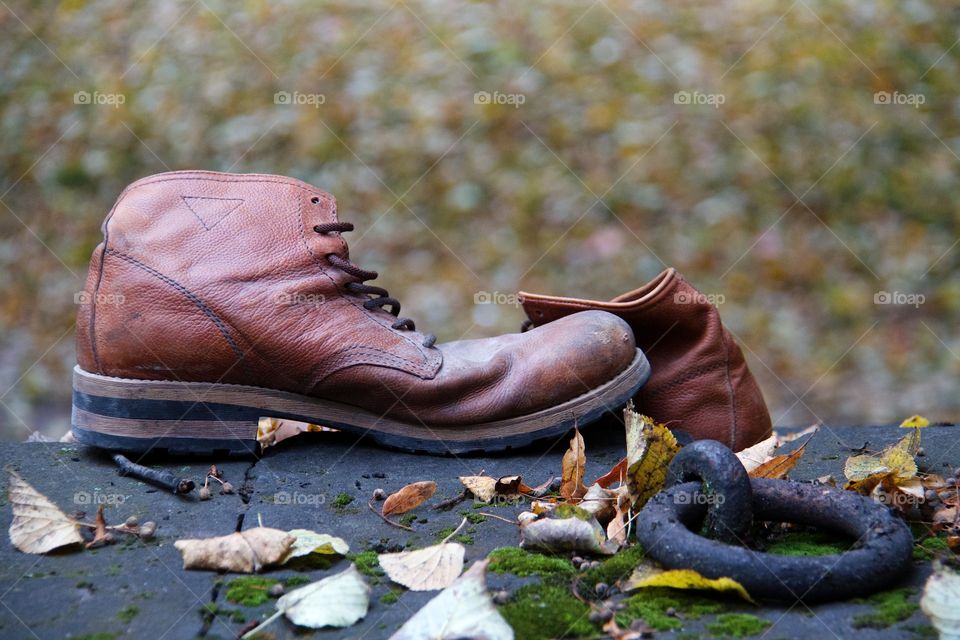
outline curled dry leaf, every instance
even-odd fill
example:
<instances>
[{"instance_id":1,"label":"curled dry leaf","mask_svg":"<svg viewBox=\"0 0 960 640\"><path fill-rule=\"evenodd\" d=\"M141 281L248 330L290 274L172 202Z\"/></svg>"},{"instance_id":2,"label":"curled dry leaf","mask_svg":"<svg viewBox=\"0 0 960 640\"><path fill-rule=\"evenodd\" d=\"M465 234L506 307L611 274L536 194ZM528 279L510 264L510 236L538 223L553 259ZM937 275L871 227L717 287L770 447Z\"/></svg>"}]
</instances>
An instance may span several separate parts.
<instances>
[{"instance_id":1,"label":"curled dry leaf","mask_svg":"<svg viewBox=\"0 0 960 640\"><path fill-rule=\"evenodd\" d=\"M920 602L921 609L930 619L931 623L937 631L941 640L960 640L960 574L937 562L934 566L934 572L926 582Z\"/></svg>"},{"instance_id":2,"label":"curled dry leaf","mask_svg":"<svg viewBox=\"0 0 960 640\"><path fill-rule=\"evenodd\" d=\"M631 401L624 410L627 452L627 484L634 506L640 508L654 495L661 491L665 484L668 464L681 449L673 434L663 425L634 411Z\"/></svg>"},{"instance_id":3,"label":"curled dry leaf","mask_svg":"<svg viewBox=\"0 0 960 640\"><path fill-rule=\"evenodd\" d=\"M778 445L778 438L777 434L772 434L771 436L755 444L736 453L738 458L748 473L771 459L775 450Z\"/></svg>"},{"instance_id":4,"label":"curled dry leaf","mask_svg":"<svg viewBox=\"0 0 960 640\"><path fill-rule=\"evenodd\" d=\"M485 580L485 571L489 560L477 562L455 582L431 600L408 620L389 640L456 640L466 638L474 640L514 640L514 631L497 610L490 597Z\"/></svg>"},{"instance_id":5,"label":"curled dry leaf","mask_svg":"<svg viewBox=\"0 0 960 640\"><path fill-rule=\"evenodd\" d=\"M624 457L605 474L596 480L595 483L605 488L609 488L611 484L618 482L621 483L625 482L627 469L627 458Z\"/></svg>"},{"instance_id":6,"label":"curled dry leaf","mask_svg":"<svg viewBox=\"0 0 960 640\"><path fill-rule=\"evenodd\" d=\"M776 455L769 460L749 471L749 476L753 478L782 479L796 466L805 451L806 443L805 443L789 454Z\"/></svg>"},{"instance_id":7,"label":"curled dry leaf","mask_svg":"<svg viewBox=\"0 0 960 640\"><path fill-rule=\"evenodd\" d=\"M616 492L604 488L598 484L594 484L587 490L578 506L579 506L596 518L600 524L604 524L610 521L614 515L614 504L616 500Z\"/></svg>"},{"instance_id":8,"label":"curled dry leaf","mask_svg":"<svg viewBox=\"0 0 960 640\"><path fill-rule=\"evenodd\" d=\"M580 499L587 491L584 482L584 474L586 461L584 441L578 429L574 429L574 437L570 440L569 447L562 458L562 481L559 494L568 501Z\"/></svg>"},{"instance_id":9,"label":"curled dry leaf","mask_svg":"<svg viewBox=\"0 0 960 640\"><path fill-rule=\"evenodd\" d=\"M900 427L903 428L924 428L929 426L930 422L923 416L916 414L901 422Z\"/></svg>"},{"instance_id":10,"label":"curled dry leaf","mask_svg":"<svg viewBox=\"0 0 960 640\"><path fill-rule=\"evenodd\" d=\"M295 542L295 537L284 531L265 527L258 527L224 536L201 539L185 539L176 541L174 546L181 552L184 563L184 569L203 569L244 573L258 572L266 567L283 563L286 559Z\"/></svg>"},{"instance_id":11,"label":"curled dry leaf","mask_svg":"<svg viewBox=\"0 0 960 640\"><path fill-rule=\"evenodd\" d=\"M402 514L415 508L433 496L436 491L437 487L436 483L432 481L420 481L405 486L396 492L388 496L383 503L382 514L386 516L397 514Z\"/></svg>"},{"instance_id":12,"label":"curled dry leaf","mask_svg":"<svg viewBox=\"0 0 960 640\"><path fill-rule=\"evenodd\" d=\"M903 438L877 455L865 454L848 457L843 471L849 482L843 488L865 495L869 495L877 499L889 498L889 502L902 507L906 506L895 496L899 492L908 502L916 502L909 497L917 490L917 474L918 470L913 454L914 449L918 446L919 429L914 429L913 433ZM922 487L919 494L922 498Z\"/></svg>"},{"instance_id":13,"label":"curled dry leaf","mask_svg":"<svg viewBox=\"0 0 960 640\"><path fill-rule=\"evenodd\" d=\"M104 507L101 503L98 508L95 519L95 524L94 539L89 542L85 545L87 549L96 548L113 542L113 535L107 531L107 526L104 514Z\"/></svg>"},{"instance_id":14,"label":"curled dry leaf","mask_svg":"<svg viewBox=\"0 0 960 640\"><path fill-rule=\"evenodd\" d=\"M711 590L721 592L733 592L745 600L754 603L747 591L740 583L728 577L708 578L691 569L667 570L650 561L643 561L634 570L624 587L628 590L653 587L665 587L679 589Z\"/></svg>"},{"instance_id":15,"label":"curled dry leaf","mask_svg":"<svg viewBox=\"0 0 960 640\"><path fill-rule=\"evenodd\" d=\"M459 479L464 486L471 492L476 499L485 503L490 503L496 494L497 479L487 476L477 475L479 476L461 476Z\"/></svg>"},{"instance_id":16,"label":"curled dry leaf","mask_svg":"<svg viewBox=\"0 0 960 640\"><path fill-rule=\"evenodd\" d=\"M289 535L294 537L294 542L286 558L282 559L284 563L295 558L316 554L327 556L335 555L344 556L349 552L349 544L341 538L327 534L321 534L307 529L295 529L288 531Z\"/></svg>"},{"instance_id":17,"label":"curled dry leaf","mask_svg":"<svg viewBox=\"0 0 960 640\"><path fill-rule=\"evenodd\" d=\"M617 551L617 544L607 540L603 529L594 518L566 517L568 518L541 518L521 525L521 548L551 553L576 552L611 555Z\"/></svg>"},{"instance_id":18,"label":"curled dry leaf","mask_svg":"<svg viewBox=\"0 0 960 640\"><path fill-rule=\"evenodd\" d=\"M625 485L616 490L616 498L614 502L614 515L607 525L606 531L608 540L622 546L626 545L627 539L627 528L630 518L630 498Z\"/></svg>"},{"instance_id":19,"label":"curled dry leaf","mask_svg":"<svg viewBox=\"0 0 960 640\"><path fill-rule=\"evenodd\" d=\"M267 417L260 417L258 424L257 439L263 449L305 432L337 432L338 429L303 422Z\"/></svg>"},{"instance_id":20,"label":"curled dry leaf","mask_svg":"<svg viewBox=\"0 0 960 640\"><path fill-rule=\"evenodd\" d=\"M384 554L378 556L379 563L391 580L413 591L426 591L447 588L458 578L463 569L465 549L460 543L442 543L418 550Z\"/></svg>"},{"instance_id":21,"label":"curled dry leaf","mask_svg":"<svg viewBox=\"0 0 960 640\"><path fill-rule=\"evenodd\" d=\"M83 544L83 539L79 532L78 524L61 511L55 504L34 488L15 472L9 469L9 499L13 512L13 519L9 528L9 536L12 544L21 552L33 554L46 553L62 547Z\"/></svg>"}]
</instances>

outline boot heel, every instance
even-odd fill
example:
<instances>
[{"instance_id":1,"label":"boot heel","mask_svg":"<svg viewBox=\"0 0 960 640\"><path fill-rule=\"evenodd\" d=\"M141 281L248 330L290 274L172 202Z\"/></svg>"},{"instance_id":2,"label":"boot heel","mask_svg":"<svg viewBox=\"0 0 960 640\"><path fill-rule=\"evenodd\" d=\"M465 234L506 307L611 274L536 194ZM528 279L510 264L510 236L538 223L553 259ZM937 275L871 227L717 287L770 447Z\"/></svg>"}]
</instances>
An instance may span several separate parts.
<instances>
[{"instance_id":1,"label":"boot heel","mask_svg":"<svg viewBox=\"0 0 960 640\"><path fill-rule=\"evenodd\" d=\"M254 456L259 454L259 444L256 438L260 409L217 401L226 399L224 389L232 386L207 383L152 381L116 378L90 373L76 366L73 373L72 432L77 442L101 448L142 454L147 453L203 455Z\"/></svg>"}]
</instances>

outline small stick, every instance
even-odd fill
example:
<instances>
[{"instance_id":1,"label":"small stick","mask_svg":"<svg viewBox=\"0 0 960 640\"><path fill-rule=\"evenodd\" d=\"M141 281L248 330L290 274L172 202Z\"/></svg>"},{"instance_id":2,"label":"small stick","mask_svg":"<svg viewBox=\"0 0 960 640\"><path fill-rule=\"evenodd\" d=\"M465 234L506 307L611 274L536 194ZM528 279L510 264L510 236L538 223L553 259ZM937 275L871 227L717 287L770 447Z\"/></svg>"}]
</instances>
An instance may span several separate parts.
<instances>
[{"instance_id":1,"label":"small stick","mask_svg":"<svg viewBox=\"0 0 960 640\"><path fill-rule=\"evenodd\" d=\"M468 521L466 517L464 517L461 522L459 526L452 532L442 540L440 544L444 544L448 542L452 538L466 525Z\"/></svg>"},{"instance_id":2,"label":"small stick","mask_svg":"<svg viewBox=\"0 0 960 640\"><path fill-rule=\"evenodd\" d=\"M370 510L381 518L386 523L398 528L406 530L411 532L415 531L412 528L391 520L378 511L377 511L372 502L368 502L368 506Z\"/></svg>"},{"instance_id":3,"label":"small stick","mask_svg":"<svg viewBox=\"0 0 960 640\"><path fill-rule=\"evenodd\" d=\"M520 526L518 522L509 519L498 515L487 512L479 511L478 510L477 514L486 517L494 518L515 526Z\"/></svg>"},{"instance_id":4,"label":"small stick","mask_svg":"<svg viewBox=\"0 0 960 640\"><path fill-rule=\"evenodd\" d=\"M133 462L121 454L115 454L112 459L118 467L120 475L135 477L169 490L178 495L183 495L191 492L194 488L194 483L191 479L180 478L169 472L149 468Z\"/></svg>"},{"instance_id":5,"label":"small stick","mask_svg":"<svg viewBox=\"0 0 960 640\"><path fill-rule=\"evenodd\" d=\"M466 499L468 496L468 490L464 489L461 493L451 498L444 500L433 507L434 510L441 511L447 511Z\"/></svg>"}]
</instances>

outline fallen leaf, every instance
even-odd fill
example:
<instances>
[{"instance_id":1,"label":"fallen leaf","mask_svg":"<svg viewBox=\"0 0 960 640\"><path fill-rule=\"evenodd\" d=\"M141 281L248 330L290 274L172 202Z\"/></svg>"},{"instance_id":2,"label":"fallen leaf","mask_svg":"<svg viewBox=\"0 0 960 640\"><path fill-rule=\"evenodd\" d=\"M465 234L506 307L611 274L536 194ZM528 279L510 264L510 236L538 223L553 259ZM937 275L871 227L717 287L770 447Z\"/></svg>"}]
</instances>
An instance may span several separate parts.
<instances>
[{"instance_id":1,"label":"fallen leaf","mask_svg":"<svg viewBox=\"0 0 960 640\"><path fill-rule=\"evenodd\" d=\"M680 569L668 570L648 561L643 561L636 567L625 585L625 589L630 590L653 587L667 587L677 589L685 589L708 590L720 592L731 592L735 593L745 600L754 603L747 591L740 583L728 577L708 578L691 569Z\"/></svg>"},{"instance_id":2,"label":"fallen leaf","mask_svg":"<svg viewBox=\"0 0 960 640\"><path fill-rule=\"evenodd\" d=\"M748 473L771 459L779 441L777 435L773 434L766 439L752 446L737 452L736 455Z\"/></svg>"},{"instance_id":3,"label":"fallen leaf","mask_svg":"<svg viewBox=\"0 0 960 640\"><path fill-rule=\"evenodd\" d=\"M405 486L396 492L388 496L383 503L382 514L385 516L404 513L415 508L433 496L436 491L437 487L436 483L432 481L420 481Z\"/></svg>"},{"instance_id":4,"label":"fallen leaf","mask_svg":"<svg viewBox=\"0 0 960 640\"><path fill-rule=\"evenodd\" d=\"M640 508L654 495L664 488L668 464L681 448L672 433L663 424L657 423L650 418L637 413L633 409L633 405L630 401L624 411L627 453L627 485L635 507Z\"/></svg>"},{"instance_id":5,"label":"fallen leaf","mask_svg":"<svg viewBox=\"0 0 960 640\"><path fill-rule=\"evenodd\" d=\"M898 479L908 479L917 475L917 466L913 456L910 451L914 434L909 434L895 444L882 451L879 455L865 454L849 457L845 464L844 475L851 481L860 481L877 474L894 473Z\"/></svg>"},{"instance_id":6,"label":"fallen leaf","mask_svg":"<svg viewBox=\"0 0 960 640\"><path fill-rule=\"evenodd\" d=\"M500 495L514 495L527 492L533 489L523 484L521 476L517 475L512 476L504 476L498 479L495 485L495 492Z\"/></svg>"},{"instance_id":7,"label":"fallen leaf","mask_svg":"<svg viewBox=\"0 0 960 640\"><path fill-rule=\"evenodd\" d=\"M923 428L929 426L930 423L928 419L920 415L915 414L904 420L900 425L901 428Z\"/></svg>"},{"instance_id":8,"label":"fallen leaf","mask_svg":"<svg viewBox=\"0 0 960 640\"><path fill-rule=\"evenodd\" d=\"M182 554L185 569L203 569L244 573L258 572L266 567L283 563L287 558L297 538L284 531L265 527L256 527L224 536L201 539L189 539L177 540L174 545Z\"/></svg>"},{"instance_id":9,"label":"fallen leaf","mask_svg":"<svg viewBox=\"0 0 960 640\"><path fill-rule=\"evenodd\" d=\"M627 464L627 458L624 457L605 474L594 482L602 487L607 488L616 481L622 483L626 480Z\"/></svg>"},{"instance_id":10,"label":"fallen leaf","mask_svg":"<svg viewBox=\"0 0 960 640\"><path fill-rule=\"evenodd\" d=\"M626 544L627 540L627 528L630 517L630 499L625 485L617 493L617 497L614 503L614 516L607 525L606 532L608 540L622 546Z\"/></svg>"},{"instance_id":11,"label":"fallen leaf","mask_svg":"<svg viewBox=\"0 0 960 640\"><path fill-rule=\"evenodd\" d=\"M12 507L13 519L9 528L10 541L21 553L40 554L71 545L78 545L83 543L78 524L61 511L53 502L34 488L15 472L8 469L9 501Z\"/></svg>"},{"instance_id":12,"label":"fallen leaf","mask_svg":"<svg viewBox=\"0 0 960 640\"><path fill-rule=\"evenodd\" d=\"M442 543L417 550L394 553L380 554L378 557L380 565L391 580L413 591L426 591L446 588L456 580L462 571L464 563L465 547L458 543Z\"/></svg>"},{"instance_id":13,"label":"fallen leaf","mask_svg":"<svg viewBox=\"0 0 960 640\"><path fill-rule=\"evenodd\" d=\"M576 500L583 496L587 490L583 483L586 460L584 442L579 430L575 429L573 437L570 441L569 447L562 458L562 481L559 494L566 500Z\"/></svg>"},{"instance_id":14,"label":"fallen leaf","mask_svg":"<svg viewBox=\"0 0 960 640\"><path fill-rule=\"evenodd\" d=\"M295 529L288 532L295 539L284 562L285 563L291 559L316 554L345 556L349 551L349 544L341 538L304 529Z\"/></svg>"},{"instance_id":15,"label":"fallen leaf","mask_svg":"<svg viewBox=\"0 0 960 640\"><path fill-rule=\"evenodd\" d=\"M301 587L284 595L276 601L277 612L255 628L244 634L241 638L252 638L281 615L285 615L294 625L316 629L327 627L349 627L364 617L368 613L370 588L352 563L347 569L342 572Z\"/></svg>"},{"instance_id":16,"label":"fallen leaf","mask_svg":"<svg viewBox=\"0 0 960 640\"><path fill-rule=\"evenodd\" d=\"M929 617L931 623L938 633L941 640L960 640L960 574L939 563L935 563L934 572L926 581L920 601L921 610Z\"/></svg>"},{"instance_id":17,"label":"fallen leaf","mask_svg":"<svg viewBox=\"0 0 960 640\"><path fill-rule=\"evenodd\" d=\"M605 532L594 518L583 519L579 517L551 518L547 517L535 520L521 525L521 548L551 553L568 552L581 552L610 555L616 552L617 544L606 540Z\"/></svg>"},{"instance_id":18,"label":"fallen leaf","mask_svg":"<svg viewBox=\"0 0 960 640\"><path fill-rule=\"evenodd\" d=\"M338 432L338 429L303 422L267 417L261 417L258 423L257 440L263 449L305 432Z\"/></svg>"},{"instance_id":19,"label":"fallen leaf","mask_svg":"<svg viewBox=\"0 0 960 640\"><path fill-rule=\"evenodd\" d=\"M799 431L793 431L785 433L774 431L774 435L777 441L777 447L803 437L814 434L819 431L821 425L819 422Z\"/></svg>"},{"instance_id":20,"label":"fallen leaf","mask_svg":"<svg viewBox=\"0 0 960 640\"><path fill-rule=\"evenodd\" d=\"M806 446L806 442L791 453L774 456L769 460L751 470L748 475L753 478L782 479L796 466L802 456Z\"/></svg>"},{"instance_id":21,"label":"fallen leaf","mask_svg":"<svg viewBox=\"0 0 960 640\"><path fill-rule=\"evenodd\" d=\"M496 494L497 479L487 476L461 476L459 479L464 486L470 491L477 500L486 503L490 503Z\"/></svg>"},{"instance_id":22,"label":"fallen leaf","mask_svg":"<svg viewBox=\"0 0 960 640\"><path fill-rule=\"evenodd\" d=\"M477 562L455 582L431 600L418 611L395 633L391 636L390 640L456 640L468 638L472 640L514 640L514 631L493 605L487 589L485 572L488 560Z\"/></svg>"},{"instance_id":23,"label":"fallen leaf","mask_svg":"<svg viewBox=\"0 0 960 640\"><path fill-rule=\"evenodd\" d=\"M593 484L585 493L578 505L597 519L599 523L604 524L610 521L615 514L614 503L616 499L616 495L614 491L604 488L598 484Z\"/></svg>"}]
</instances>

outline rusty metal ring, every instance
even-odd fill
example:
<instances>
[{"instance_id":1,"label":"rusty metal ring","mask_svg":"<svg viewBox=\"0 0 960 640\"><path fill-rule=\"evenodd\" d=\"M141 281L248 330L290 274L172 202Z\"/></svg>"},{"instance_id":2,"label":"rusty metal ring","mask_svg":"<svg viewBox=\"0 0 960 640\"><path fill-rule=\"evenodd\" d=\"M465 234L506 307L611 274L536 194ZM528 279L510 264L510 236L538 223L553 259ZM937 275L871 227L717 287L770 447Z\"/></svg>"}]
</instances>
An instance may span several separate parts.
<instances>
[{"instance_id":1,"label":"rusty metal ring","mask_svg":"<svg viewBox=\"0 0 960 640\"><path fill-rule=\"evenodd\" d=\"M686 483L669 488L653 497L643 509L638 519L637 537L649 555L668 568L690 568L709 578L729 577L739 582L755 599L819 601L867 595L889 586L910 568L913 540L908 526L886 507L870 499L835 487L781 480L752 479L752 508L755 519L811 525L847 535L857 541L857 548L839 554L815 557L778 556L729 545L702 537L690 530L700 526L707 506L693 497L700 483Z\"/></svg>"},{"instance_id":2,"label":"rusty metal ring","mask_svg":"<svg viewBox=\"0 0 960 640\"><path fill-rule=\"evenodd\" d=\"M731 544L741 542L747 535L752 523L752 493L750 479L744 467L734 453L726 446L716 440L700 440L683 447L670 463L667 471L666 488L685 482L697 480L702 482L701 488L693 496L705 503L707 510L703 523L703 530L708 537ZM677 494L678 499L688 494Z\"/></svg>"}]
</instances>

